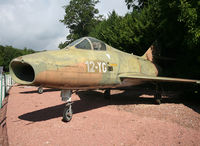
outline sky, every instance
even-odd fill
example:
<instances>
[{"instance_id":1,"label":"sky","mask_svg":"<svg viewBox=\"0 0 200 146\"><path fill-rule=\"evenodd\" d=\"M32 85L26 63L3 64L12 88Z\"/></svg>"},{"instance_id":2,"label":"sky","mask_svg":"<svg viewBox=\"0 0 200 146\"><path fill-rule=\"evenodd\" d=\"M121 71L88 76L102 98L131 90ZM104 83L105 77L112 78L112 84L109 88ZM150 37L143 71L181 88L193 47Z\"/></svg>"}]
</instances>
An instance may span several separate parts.
<instances>
[{"instance_id":1,"label":"sky","mask_svg":"<svg viewBox=\"0 0 200 146\"><path fill-rule=\"evenodd\" d=\"M22 49L26 47L37 51L44 50L53 50L58 49L59 42L64 42L68 34L68 30L64 24L59 22L63 18L65 14L63 6L68 4L70 0L0 0L0 45L10 45L14 47ZM128 12L125 2L125 0L101 0L96 6L99 10L100 14L104 15L106 17L114 9L119 15L123 15Z\"/></svg>"}]
</instances>

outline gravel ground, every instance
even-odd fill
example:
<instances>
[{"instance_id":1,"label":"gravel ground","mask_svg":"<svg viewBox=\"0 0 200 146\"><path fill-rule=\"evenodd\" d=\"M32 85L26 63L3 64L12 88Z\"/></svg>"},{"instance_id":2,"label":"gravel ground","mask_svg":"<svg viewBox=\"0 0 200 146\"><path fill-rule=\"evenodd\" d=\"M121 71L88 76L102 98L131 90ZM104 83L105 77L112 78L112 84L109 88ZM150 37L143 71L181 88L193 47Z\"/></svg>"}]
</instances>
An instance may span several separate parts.
<instances>
[{"instance_id":1,"label":"gravel ground","mask_svg":"<svg viewBox=\"0 0 200 146\"><path fill-rule=\"evenodd\" d=\"M76 94L72 94L72 100L74 101L73 108L74 115L72 120L68 123L62 122L62 113L64 106L63 102L60 99L60 91L54 91L50 90L42 94L38 94L35 87L15 86L10 91L7 113L7 128L9 144L10 146L14 146L18 145L23 146L36 146L50 145L55 146L78 145L76 146L90 145L94 146L99 145L117 146L142 145L200 145L200 105L198 100L192 100L186 101L175 97L173 98L164 98L162 105L153 105L152 95L143 95L141 91L124 92L120 91L112 91L111 100L105 100L101 91L80 91ZM169 92L167 97L173 97Z\"/></svg>"}]
</instances>

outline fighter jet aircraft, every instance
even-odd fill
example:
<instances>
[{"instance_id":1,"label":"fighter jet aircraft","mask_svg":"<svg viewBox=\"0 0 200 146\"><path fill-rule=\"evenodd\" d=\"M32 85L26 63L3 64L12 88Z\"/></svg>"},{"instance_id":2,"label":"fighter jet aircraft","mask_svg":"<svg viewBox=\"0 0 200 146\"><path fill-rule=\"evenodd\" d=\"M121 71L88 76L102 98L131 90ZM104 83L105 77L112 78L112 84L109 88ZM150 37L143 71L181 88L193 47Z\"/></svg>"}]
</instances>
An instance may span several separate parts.
<instances>
[{"instance_id":1,"label":"fighter jet aircraft","mask_svg":"<svg viewBox=\"0 0 200 146\"><path fill-rule=\"evenodd\" d=\"M63 113L63 121L70 121L72 117L72 107L71 96L73 91L81 89L85 90L94 89L101 89L105 90L104 94L109 97L111 89L124 88L151 82L155 83L164 82L182 82L195 84L200 83L200 81L196 80L174 78L162 77L158 77L158 69L156 65L152 62L152 48L149 48L146 53L142 56L138 56L120 51L112 47L97 39L90 37L84 37L75 41L70 44L65 48L61 50L51 51L42 52L23 56L16 58L12 60L9 67L11 75L14 81L20 84L27 85L60 89L61 89L61 96L62 100L66 102L66 106ZM155 93L155 98L158 103L160 103L161 97L160 93Z\"/></svg>"}]
</instances>

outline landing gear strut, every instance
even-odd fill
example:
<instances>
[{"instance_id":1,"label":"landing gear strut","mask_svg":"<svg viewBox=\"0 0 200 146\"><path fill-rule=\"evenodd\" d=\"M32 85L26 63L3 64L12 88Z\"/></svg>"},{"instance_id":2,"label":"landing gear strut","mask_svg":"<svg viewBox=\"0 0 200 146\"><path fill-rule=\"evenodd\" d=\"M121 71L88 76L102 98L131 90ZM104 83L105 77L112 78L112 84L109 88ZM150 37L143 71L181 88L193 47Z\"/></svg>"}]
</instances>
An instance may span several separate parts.
<instances>
[{"instance_id":1,"label":"landing gear strut","mask_svg":"<svg viewBox=\"0 0 200 146\"><path fill-rule=\"evenodd\" d=\"M108 89L104 91L104 98L106 99L110 99L110 89Z\"/></svg>"},{"instance_id":2,"label":"landing gear strut","mask_svg":"<svg viewBox=\"0 0 200 146\"><path fill-rule=\"evenodd\" d=\"M69 122L72 118L73 113L72 108L72 104L71 99L72 91L70 90L62 90L61 93L62 102L63 101L67 102L66 103L66 105L63 112L63 121L65 122Z\"/></svg>"},{"instance_id":3,"label":"landing gear strut","mask_svg":"<svg viewBox=\"0 0 200 146\"><path fill-rule=\"evenodd\" d=\"M160 85L156 84L156 92L154 96L154 97L156 104L160 105L161 103L162 98L161 94L159 90L159 86Z\"/></svg>"},{"instance_id":4,"label":"landing gear strut","mask_svg":"<svg viewBox=\"0 0 200 146\"><path fill-rule=\"evenodd\" d=\"M161 103L162 98L160 93L156 93L154 96L156 104L160 105Z\"/></svg>"}]
</instances>

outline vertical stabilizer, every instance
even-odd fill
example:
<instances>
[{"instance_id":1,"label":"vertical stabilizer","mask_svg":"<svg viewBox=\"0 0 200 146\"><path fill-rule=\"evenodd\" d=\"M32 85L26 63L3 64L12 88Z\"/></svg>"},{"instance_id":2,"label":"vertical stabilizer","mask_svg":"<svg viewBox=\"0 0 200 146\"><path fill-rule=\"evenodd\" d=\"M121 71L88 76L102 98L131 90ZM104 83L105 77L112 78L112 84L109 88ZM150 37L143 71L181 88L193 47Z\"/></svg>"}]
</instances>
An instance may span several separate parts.
<instances>
[{"instance_id":1,"label":"vertical stabilizer","mask_svg":"<svg viewBox=\"0 0 200 146\"><path fill-rule=\"evenodd\" d=\"M149 48L142 57L143 58L148 60L152 62L154 61L154 52L155 48L154 45L151 45Z\"/></svg>"},{"instance_id":2,"label":"vertical stabilizer","mask_svg":"<svg viewBox=\"0 0 200 146\"><path fill-rule=\"evenodd\" d=\"M156 70L157 74L156 72L157 76L160 71L161 73L161 68L159 67L157 63L158 59L158 56L161 56L159 54L159 50L156 44L154 42L154 44L150 46L148 50L146 51L142 57L142 58L152 62L155 66L156 68Z\"/></svg>"}]
</instances>

